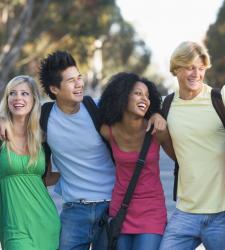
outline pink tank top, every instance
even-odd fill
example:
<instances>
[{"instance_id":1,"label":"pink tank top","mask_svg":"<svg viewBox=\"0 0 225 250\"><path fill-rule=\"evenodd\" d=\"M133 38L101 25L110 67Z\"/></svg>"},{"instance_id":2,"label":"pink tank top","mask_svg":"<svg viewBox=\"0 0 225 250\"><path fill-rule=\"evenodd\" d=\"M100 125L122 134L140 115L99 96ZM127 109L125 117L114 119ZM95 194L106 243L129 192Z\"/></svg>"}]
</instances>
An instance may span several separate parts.
<instances>
[{"instance_id":1,"label":"pink tank top","mask_svg":"<svg viewBox=\"0 0 225 250\"><path fill-rule=\"evenodd\" d=\"M146 163L142 171L140 176L125 218L122 228L121 233L128 234L139 234L144 233L163 234L166 225L167 217L164 194L159 174L159 145L157 142L155 137L153 136L151 145L146 158ZM119 209L123 199L130 180L132 176L139 154L139 152L126 152L120 149L113 138L111 126L110 129L110 142L112 149L116 167L116 179L112 195L109 211L110 216L114 217L117 213Z\"/></svg>"}]
</instances>

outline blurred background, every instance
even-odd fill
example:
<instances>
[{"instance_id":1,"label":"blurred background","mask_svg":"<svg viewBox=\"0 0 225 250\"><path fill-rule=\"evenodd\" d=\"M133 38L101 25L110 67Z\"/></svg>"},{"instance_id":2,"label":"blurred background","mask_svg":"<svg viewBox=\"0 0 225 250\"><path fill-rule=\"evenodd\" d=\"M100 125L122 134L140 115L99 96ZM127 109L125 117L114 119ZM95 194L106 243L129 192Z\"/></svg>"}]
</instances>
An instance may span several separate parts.
<instances>
[{"instance_id":1,"label":"blurred background","mask_svg":"<svg viewBox=\"0 0 225 250\"><path fill-rule=\"evenodd\" d=\"M212 58L213 67L207 72L207 80L210 85L221 87L225 81L225 2L221 0L191 0L187 1L175 0L166 1L162 0L153 1L137 0L68 0L64 1L58 0L0 0L0 97L9 79L19 74L29 74L38 80L38 66L41 58L56 50L67 50L73 54L85 79L87 93L97 97L101 92L102 87L110 76L119 71L132 71L149 78L156 83L163 96L172 91L176 85L176 80L169 74L169 59L171 53L179 43L185 40L192 40L204 43L207 47Z\"/></svg>"},{"instance_id":2,"label":"blurred background","mask_svg":"<svg viewBox=\"0 0 225 250\"><path fill-rule=\"evenodd\" d=\"M35 0L0 0L0 100L7 82L13 77L20 74L29 74L38 81L39 60L56 50L67 50L74 56L84 77L86 86L86 93L95 97L100 95L102 89L110 76L119 71L132 71L148 78L155 82L163 96L173 91L177 84L176 80L169 72L169 62L171 53L182 41L190 40L202 43L207 47L212 61L212 68L207 71L206 81L209 85L221 88L225 82L225 1L221 0L172 0L168 1L160 0L155 1L139 0ZM169 218L175 205L172 199L173 164L163 152L161 152L161 175L165 191ZM60 212L61 206L61 199L54 194L53 188L49 189Z\"/></svg>"}]
</instances>

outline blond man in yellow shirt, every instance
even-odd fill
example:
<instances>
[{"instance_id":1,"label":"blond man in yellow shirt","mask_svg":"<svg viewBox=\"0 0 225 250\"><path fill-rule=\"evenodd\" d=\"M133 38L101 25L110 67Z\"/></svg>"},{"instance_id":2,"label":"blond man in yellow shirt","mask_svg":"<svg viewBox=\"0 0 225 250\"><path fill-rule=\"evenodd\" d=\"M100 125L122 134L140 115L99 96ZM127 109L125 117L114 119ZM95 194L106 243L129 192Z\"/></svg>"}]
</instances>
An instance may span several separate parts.
<instances>
[{"instance_id":1,"label":"blond man in yellow shirt","mask_svg":"<svg viewBox=\"0 0 225 250\"><path fill-rule=\"evenodd\" d=\"M220 119L217 114L212 105L211 98L211 87L204 83L205 72L210 66L210 59L207 50L201 45L194 42L183 42L176 48L171 57L170 66L170 71L177 79L179 84L179 88L175 93L168 116L168 127L179 166L178 187L178 196L177 207L170 220L166 229L161 245L160 250L193 250L202 242L207 249L214 250L221 250L225 249L225 130ZM224 103L225 101L225 87L221 92Z\"/></svg>"}]
</instances>

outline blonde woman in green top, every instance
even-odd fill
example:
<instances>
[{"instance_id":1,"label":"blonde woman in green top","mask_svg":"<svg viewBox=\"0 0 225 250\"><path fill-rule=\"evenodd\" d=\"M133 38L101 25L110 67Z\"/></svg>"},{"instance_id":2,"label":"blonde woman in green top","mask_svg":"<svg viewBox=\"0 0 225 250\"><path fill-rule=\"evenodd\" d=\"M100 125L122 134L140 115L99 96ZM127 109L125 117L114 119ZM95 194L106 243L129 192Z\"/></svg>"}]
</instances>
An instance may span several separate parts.
<instances>
[{"instance_id":1,"label":"blonde woman in green top","mask_svg":"<svg viewBox=\"0 0 225 250\"><path fill-rule=\"evenodd\" d=\"M1 143L0 158L0 240L3 250L54 250L58 249L60 226L59 219L56 208L43 183L42 178L45 171L45 156L42 147L42 134L39 126L40 110L41 109L39 91L35 82L30 76L17 76L7 84L3 98L0 104L0 115L5 118L9 140Z\"/></svg>"}]
</instances>

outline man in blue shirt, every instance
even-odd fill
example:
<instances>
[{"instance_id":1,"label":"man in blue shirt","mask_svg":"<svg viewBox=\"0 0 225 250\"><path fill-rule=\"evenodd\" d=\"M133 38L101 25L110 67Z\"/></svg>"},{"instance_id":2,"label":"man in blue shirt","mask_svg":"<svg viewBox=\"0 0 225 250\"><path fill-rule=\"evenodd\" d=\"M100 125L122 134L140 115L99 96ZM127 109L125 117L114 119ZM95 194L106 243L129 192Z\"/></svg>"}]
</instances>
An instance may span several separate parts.
<instances>
[{"instance_id":1,"label":"man in blue shirt","mask_svg":"<svg viewBox=\"0 0 225 250\"><path fill-rule=\"evenodd\" d=\"M40 72L40 80L43 87L51 99L56 100L50 113L47 128L47 142L51 149L52 153L52 164L60 171L60 177L59 181L56 185L56 191L63 197L63 208L60 216L62 225L60 244L60 250L81 249L88 249L92 243L92 250L100 250L106 248L106 242L105 237L101 237L102 233L102 228L99 222L108 207L114 182L114 166L109 152L105 144L96 130L91 118L82 101L83 99L84 84L82 76L73 57L68 52L57 51L41 61Z\"/></svg>"}]
</instances>

